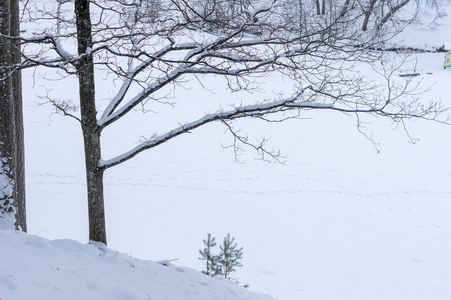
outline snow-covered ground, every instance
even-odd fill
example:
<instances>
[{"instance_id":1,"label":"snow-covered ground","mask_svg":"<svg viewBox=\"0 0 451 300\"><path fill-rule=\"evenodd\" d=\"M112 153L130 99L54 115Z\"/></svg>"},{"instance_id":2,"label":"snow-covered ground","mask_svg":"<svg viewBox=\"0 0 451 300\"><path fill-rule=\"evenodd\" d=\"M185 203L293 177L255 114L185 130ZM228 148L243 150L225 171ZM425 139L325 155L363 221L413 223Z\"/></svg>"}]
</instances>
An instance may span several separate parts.
<instances>
[{"instance_id":1,"label":"snow-covered ground","mask_svg":"<svg viewBox=\"0 0 451 300\"><path fill-rule=\"evenodd\" d=\"M240 121L241 128L249 129L251 137L271 136L270 145L287 155L286 164L271 164L254 160L255 154L250 150L239 157L246 163L235 163L233 153L221 146L233 142L220 124L213 124L142 154L130 161L107 171L105 178L108 245L111 250L87 245L87 213L82 142L78 124L71 119L52 114L51 105L38 105L42 81L33 81L30 72L24 75L28 221L29 233L49 239L73 239L50 241L19 233L0 231L0 256L12 258L0 267L0 296L2 300L21 299L179 299L240 299L261 299L222 280L218 282L188 268L168 267L138 259L157 261L177 259L173 264L203 270L203 262L198 259L203 240L209 231L220 241L229 231L244 250L243 266L234 273L241 285L249 284L249 290L267 294L281 300L304 299L376 299L443 300L451 298L451 159L451 127L439 123L415 120L407 122L408 134L417 141L414 145L402 128L395 129L389 120L370 118L366 130L378 143L377 148L356 130L356 118L328 111L306 112L302 119L273 124L250 120ZM199 89L197 93L187 92L176 108L158 106L159 114L146 114L153 124L137 130L134 121L145 122L138 112L128 122L105 132L103 154L107 158L129 148L143 135L161 131L167 113L183 124L182 112L203 113L213 98L218 98L227 92L217 89L215 94ZM435 99L451 106L449 90L451 70L443 70L444 53L414 54L407 70L416 63L423 86L432 88L419 96L424 100ZM424 45L451 42L444 26L427 31L420 41ZM224 291L220 296L201 296L194 294L206 285L219 287L213 292ZM54 92L62 91L65 98L75 97L77 92L61 84L53 87ZM401 38L416 47L420 40L413 38L415 31L409 31ZM168 286L165 279L174 278L173 284ZM90 280L97 280L95 286L89 286Z\"/></svg>"},{"instance_id":2,"label":"snow-covered ground","mask_svg":"<svg viewBox=\"0 0 451 300\"><path fill-rule=\"evenodd\" d=\"M449 27L451 16L451 0L439 0L434 2L430 1L419 1L420 5L420 8L417 14L417 18L412 22L411 26L406 27L401 34L395 38L390 42L396 47L409 47L417 49L422 49L428 51L435 50L443 46L447 43L451 43L451 37L449 33ZM412 10L416 3L411 2L405 10L400 12L401 17L408 19L415 13ZM439 8L435 7L433 3L437 3Z\"/></svg>"},{"instance_id":3,"label":"snow-covered ground","mask_svg":"<svg viewBox=\"0 0 451 300\"><path fill-rule=\"evenodd\" d=\"M49 241L43 238L18 232L1 230L0 239L2 246L2 268L0 272L0 291L1 299L62 299L66 300L91 299L103 300L117 299L130 300L134 299L153 300L163 300L167 299L180 300L194 300L237 299L270 300L269 296L260 295L252 293L228 280L213 279L193 269L177 267L167 261L155 262L139 260L118 252L109 249L100 244L84 244L71 240L59 240Z\"/></svg>"}]
</instances>

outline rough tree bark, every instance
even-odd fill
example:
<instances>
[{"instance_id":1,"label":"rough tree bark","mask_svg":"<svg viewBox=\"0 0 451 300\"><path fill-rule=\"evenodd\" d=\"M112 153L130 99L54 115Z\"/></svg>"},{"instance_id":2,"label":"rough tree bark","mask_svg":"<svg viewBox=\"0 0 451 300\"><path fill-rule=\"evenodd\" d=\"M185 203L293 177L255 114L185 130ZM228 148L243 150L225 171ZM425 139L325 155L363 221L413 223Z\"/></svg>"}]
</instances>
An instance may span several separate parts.
<instances>
[{"instance_id":1,"label":"rough tree bark","mask_svg":"<svg viewBox=\"0 0 451 300\"><path fill-rule=\"evenodd\" d=\"M106 236L105 219L103 196L103 169L99 167L99 162L101 158L100 137L100 131L97 125L95 98L95 91L94 72L93 57L90 52L92 48L92 39L89 0L75 0L75 7L77 31L78 52L80 56L76 67L79 83L80 106L81 112L81 124L84 141L86 171L88 200L89 228L89 239L107 244Z\"/></svg>"},{"instance_id":2,"label":"rough tree bark","mask_svg":"<svg viewBox=\"0 0 451 300\"><path fill-rule=\"evenodd\" d=\"M19 4L18 0L5 0L0 2L1 35L0 42L0 137L0 157L2 161L0 165L2 176L7 178L1 187L0 212L3 213L14 214L14 220L11 226L18 230L27 231L26 218L25 185L24 158L24 132L23 123L22 100L21 72L17 70L14 71L14 65L20 64L21 56L19 41L10 37L19 37L20 33L19 20Z\"/></svg>"},{"instance_id":3,"label":"rough tree bark","mask_svg":"<svg viewBox=\"0 0 451 300\"><path fill-rule=\"evenodd\" d=\"M12 94L12 81L9 75L11 69L10 64L11 54L10 41L7 37L10 33L10 0L4 0L0 2L0 19L1 23L0 32L1 33L0 40L0 157L1 161L0 166L0 172L3 178L1 188L0 213L14 213L14 199L12 189L14 185L14 129L15 125L14 118L14 110Z\"/></svg>"},{"instance_id":4,"label":"rough tree bark","mask_svg":"<svg viewBox=\"0 0 451 300\"><path fill-rule=\"evenodd\" d=\"M25 232L27 231L26 214L25 176L25 159L24 136L23 114L22 83L22 75L20 70L16 70L12 75L12 93L14 109L15 127L15 142L14 140L15 148L15 164L14 168L15 172L14 193L14 200L16 208L16 229L20 229ZM10 5L11 18L10 23L10 35L14 37L20 37L20 17L19 0L11 0ZM13 65L21 63L21 52L20 45L18 40L13 40L11 44L11 61Z\"/></svg>"}]
</instances>

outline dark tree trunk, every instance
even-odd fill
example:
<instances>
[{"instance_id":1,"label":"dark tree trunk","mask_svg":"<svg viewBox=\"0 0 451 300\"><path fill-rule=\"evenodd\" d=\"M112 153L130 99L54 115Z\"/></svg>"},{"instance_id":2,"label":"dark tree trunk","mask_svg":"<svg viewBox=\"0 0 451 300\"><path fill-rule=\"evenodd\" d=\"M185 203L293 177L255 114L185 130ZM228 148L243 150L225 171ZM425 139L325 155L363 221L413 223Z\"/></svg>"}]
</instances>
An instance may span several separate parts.
<instances>
[{"instance_id":1,"label":"dark tree trunk","mask_svg":"<svg viewBox=\"0 0 451 300\"><path fill-rule=\"evenodd\" d=\"M320 1L321 0L315 0L316 10L316 14L319 15L321 14Z\"/></svg>"},{"instance_id":2,"label":"dark tree trunk","mask_svg":"<svg viewBox=\"0 0 451 300\"><path fill-rule=\"evenodd\" d=\"M368 9L365 13L365 16L362 27L362 30L365 31L367 30L370 17L374 9L375 5L377 1L378 0L371 0L371 1L370 5Z\"/></svg>"},{"instance_id":3,"label":"dark tree trunk","mask_svg":"<svg viewBox=\"0 0 451 300\"><path fill-rule=\"evenodd\" d=\"M347 12L349 8L350 0L346 0L344 4L340 13L340 17L344 17Z\"/></svg>"},{"instance_id":4,"label":"dark tree trunk","mask_svg":"<svg viewBox=\"0 0 451 300\"><path fill-rule=\"evenodd\" d=\"M0 3L0 54L0 160L0 172L4 178L8 180L1 186L0 213L14 213L14 197L13 193L14 181L14 133L15 129L14 110L12 94L12 80L9 74L11 70L10 66L11 54L10 40L6 37L10 35L10 0L1 0Z\"/></svg>"},{"instance_id":5,"label":"dark tree trunk","mask_svg":"<svg viewBox=\"0 0 451 300\"><path fill-rule=\"evenodd\" d=\"M15 173L14 194L14 200L16 208L16 229L20 229L25 232L27 231L26 214L25 180L25 166L24 143L23 109L22 90L22 80L21 71L19 70L13 73L12 82L12 94L14 106L15 128L15 164L14 169ZM11 36L16 37L20 37L20 23L19 0L11 0L10 6L11 10L10 31ZM21 55L19 42L17 40L12 42L11 47L11 61L13 65L21 63Z\"/></svg>"},{"instance_id":6,"label":"dark tree trunk","mask_svg":"<svg viewBox=\"0 0 451 300\"><path fill-rule=\"evenodd\" d=\"M303 5L302 1L304 0L299 0L299 34L301 37L303 33L304 21L304 16Z\"/></svg>"},{"instance_id":7,"label":"dark tree trunk","mask_svg":"<svg viewBox=\"0 0 451 300\"><path fill-rule=\"evenodd\" d=\"M77 66L77 73L79 81L79 90L81 114L81 125L84 139L84 143L87 183L89 224L89 239L98 242L107 243L106 236L104 205L103 190L103 174L104 170L99 168L99 162L101 158L100 135L97 124L95 101L95 89L94 74L93 57L89 50L92 48L92 41L89 0L75 0L75 9L77 28L78 50L80 57Z\"/></svg>"},{"instance_id":8,"label":"dark tree trunk","mask_svg":"<svg viewBox=\"0 0 451 300\"><path fill-rule=\"evenodd\" d=\"M396 6L392 7L385 17L384 15L379 25L379 27L382 27L395 13L410 2L410 0L404 0Z\"/></svg>"}]
</instances>

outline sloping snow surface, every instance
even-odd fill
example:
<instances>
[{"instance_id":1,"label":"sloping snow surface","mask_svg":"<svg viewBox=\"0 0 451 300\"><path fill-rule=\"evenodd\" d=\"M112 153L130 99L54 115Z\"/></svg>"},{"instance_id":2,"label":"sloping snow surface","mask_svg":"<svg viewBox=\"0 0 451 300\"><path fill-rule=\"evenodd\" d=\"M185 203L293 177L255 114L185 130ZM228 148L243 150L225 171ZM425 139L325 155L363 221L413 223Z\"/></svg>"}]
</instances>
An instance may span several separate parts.
<instances>
[{"instance_id":1,"label":"sloping snow surface","mask_svg":"<svg viewBox=\"0 0 451 300\"><path fill-rule=\"evenodd\" d=\"M263 296L252 293L228 280L213 279L193 269L177 267L166 261L158 262L145 261L132 258L124 254L118 253L98 244L84 244L71 240L57 240L49 241L43 238L18 232L0 230L0 236L2 264L0 271L0 291L1 299L9 300L20 299L98 299L122 299L126 300L137 299L153 300L164 299L184 300L191 299L195 300L237 299L270 300L270 296Z\"/></svg>"}]
</instances>

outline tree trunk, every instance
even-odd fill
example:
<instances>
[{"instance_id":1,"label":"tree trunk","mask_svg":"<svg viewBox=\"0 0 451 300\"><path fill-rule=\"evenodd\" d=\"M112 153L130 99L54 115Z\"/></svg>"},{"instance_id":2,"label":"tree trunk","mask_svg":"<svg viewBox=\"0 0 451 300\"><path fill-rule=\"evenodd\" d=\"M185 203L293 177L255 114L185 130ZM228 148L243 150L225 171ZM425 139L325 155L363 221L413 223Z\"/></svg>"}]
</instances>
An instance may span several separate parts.
<instances>
[{"instance_id":1,"label":"tree trunk","mask_svg":"<svg viewBox=\"0 0 451 300\"><path fill-rule=\"evenodd\" d=\"M349 8L350 0L346 0L344 4L340 13L340 17L344 17L347 12Z\"/></svg>"},{"instance_id":2,"label":"tree trunk","mask_svg":"<svg viewBox=\"0 0 451 300\"><path fill-rule=\"evenodd\" d=\"M16 222L15 226L17 230L20 229L25 232L27 231L26 214L25 180L25 165L24 142L24 137L22 87L22 80L21 71L18 70L13 73L12 82L12 94L14 106L15 128L15 164L14 169L15 173L14 194L14 201L16 209ZM10 31L11 36L16 37L20 37L20 21L19 0L11 0L10 6L11 10ZM19 42L16 40L11 43L11 61L13 65L21 63L21 54Z\"/></svg>"},{"instance_id":3,"label":"tree trunk","mask_svg":"<svg viewBox=\"0 0 451 300\"><path fill-rule=\"evenodd\" d=\"M398 5L391 8L387 15L383 16L383 17L379 25L379 27L382 27L395 13L410 2L410 0L405 0L398 4Z\"/></svg>"},{"instance_id":4,"label":"tree trunk","mask_svg":"<svg viewBox=\"0 0 451 300\"><path fill-rule=\"evenodd\" d=\"M93 57L89 50L92 49L92 39L89 0L75 0L75 9L77 28L77 34L78 50L80 57L77 66L77 73L79 81L79 90L81 114L81 124L84 141L86 171L88 199L89 229L89 239L98 242L107 243L106 236L104 205L103 190L103 176L104 170L99 168L99 162L101 158L100 135L97 124L95 101L95 89Z\"/></svg>"},{"instance_id":5,"label":"tree trunk","mask_svg":"<svg viewBox=\"0 0 451 300\"><path fill-rule=\"evenodd\" d=\"M14 133L15 129L14 112L12 93L12 80L9 74L11 70L10 66L11 56L10 40L6 37L10 35L10 0L2 0L0 3L0 76L0 164L0 177L1 184L0 189L0 213L9 213L14 214L14 197L13 193L14 181Z\"/></svg>"},{"instance_id":6,"label":"tree trunk","mask_svg":"<svg viewBox=\"0 0 451 300\"><path fill-rule=\"evenodd\" d=\"M365 31L367 30L369 20L372 13L374 9L375 3L376 5L377 0L372 0L368 9L365 13L365 16L364 21L362 26L362 30Z\"/></svg>"},{"instance_id":7,"label":"tree trunk","mask_svg":"<svg viewBox=\"0 0 451 300\"><path fill-rule=\"evenodd\" d=\"M304 18L303 4L302 1L304 0L299 0L299 36L302 36L303 32L303 28L304 26L303 22Z\"/></svg>"},{"instance_id":8,"label":"tree trunk","mask_svg":"<svg viewBox=\"0 0 451 300\"><path fill-rule=\"evenodd\" d=\"M320 15L321 11L320 6L320 0L315 0L316 8L316 14L319 15Z\"/></svg>"}]
</instances>

